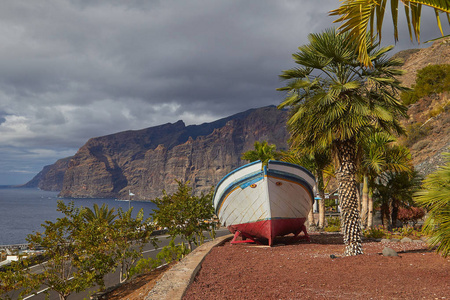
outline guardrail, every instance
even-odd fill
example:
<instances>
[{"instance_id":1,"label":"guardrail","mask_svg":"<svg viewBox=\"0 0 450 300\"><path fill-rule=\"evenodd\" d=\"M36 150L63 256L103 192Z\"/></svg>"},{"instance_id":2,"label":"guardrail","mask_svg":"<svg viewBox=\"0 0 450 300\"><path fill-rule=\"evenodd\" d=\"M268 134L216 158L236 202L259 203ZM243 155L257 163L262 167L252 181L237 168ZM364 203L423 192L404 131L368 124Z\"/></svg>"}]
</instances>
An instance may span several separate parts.
<instances>
[{"instance_id":1,"label":"guardrail","mask_svg":"<svg viewBox=\"0 0 450 300\"><path fill-rule=\"evenodd\" d=\"M21 249L19 250L27 249L29 245L30 244L13 244L11 245L0 245L0 250L3 249Z\"/></svg>"}]
</instances>

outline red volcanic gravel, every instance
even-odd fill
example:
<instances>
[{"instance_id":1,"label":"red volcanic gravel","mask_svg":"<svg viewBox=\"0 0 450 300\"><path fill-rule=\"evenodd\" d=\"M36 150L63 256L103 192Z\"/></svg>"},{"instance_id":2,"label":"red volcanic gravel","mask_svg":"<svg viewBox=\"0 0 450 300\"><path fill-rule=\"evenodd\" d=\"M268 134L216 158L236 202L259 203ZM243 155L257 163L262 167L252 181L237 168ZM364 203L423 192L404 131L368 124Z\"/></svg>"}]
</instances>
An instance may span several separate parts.
<instances>
[{"instance_id":1,"label":"red volcanic gravel","mask_svg":"<svg viewBox=\"0 0 450 300\"><path fill-rule=\"evenodd\" d=\"M444 258L427 248L426 244L422 242L401 243L387 242L363 242L364 255L349 257L341 257L344 250L341 234L311 234L311 242L300 241L292 244L280 239L274 247L245 244L232 245L229 243L213 248L203 262L202 267L183 299L353 299L450 299L450 258ZM398 252L399 257L384 257L381 253L384 247L389 247ZM330 254L337 257L331 259Z\"/></svg>"}]
</instances>

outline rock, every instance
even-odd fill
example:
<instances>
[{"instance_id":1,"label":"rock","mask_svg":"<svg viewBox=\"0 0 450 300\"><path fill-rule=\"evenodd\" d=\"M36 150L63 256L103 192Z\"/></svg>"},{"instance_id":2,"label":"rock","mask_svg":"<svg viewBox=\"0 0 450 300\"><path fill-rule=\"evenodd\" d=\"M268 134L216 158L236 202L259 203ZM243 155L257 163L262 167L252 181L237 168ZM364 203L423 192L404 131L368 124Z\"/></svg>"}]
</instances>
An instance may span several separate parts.
<instances>
[{"instance_id":1,"label":"rock","mask_svg":"<svg viewBox=\"0 0 450 300\"><path fill-rule=\"evenodd\" d=\"M393 238L392 237L391 242L396 242L394 243L400 242L400 239L396 238Z\"/></svg>"},{"instance_id":2,"label":"rock","mask_svg":"<svg viewBox=\"0 0 450 300\"><path fill-rule=\"evenodd\" d=\"M413 243L425 243L423 241L419 239L420 240L412 240Z\"/></svg>"},{"instance_id":3,"label":"rock","mask_svg":"<svg viewBox=\"0 0 450 300\"><path fill-rule=\"evenodd\" d=\"M405 237L401 239L400 242L403 243L411 243L412 241L412 239L407 237Z\"/></svg>"},{"instance_id":4,"label":"rock","mask_svg":"<svg viewBox=\"0 0 450 300\"><path fill-rule=\"evenodd\" d=\"M383 256L391 257L395 257L399 255L398 254L395 250L391 249L393 248L385 247L382 251Z\"/></svg>"},{"instance_id":5,"label":"rock","mask_svg":"<svg viewBox=\"0 0 450 300\"><path fill-rule=\"evenodd\" d=\"M243 152L253 149L255 141L266 141L277 146L277 150L286 150L289 136L286 127L287 111L278 109L273 106L246 111L214 122L188 126L181 121L134 131L127 131L91 139L70 159L65 170L60 195L61 197L90 198L114 198L127 199L130 190L134 195L132 200L149 200L162 196L162 189L169 194L175 192L178 187L176 180L189 183L195 194L206 193L232 170L246 163L240 159Z\"/></svg>"},{"instance_id":6,"label":"rock","mask_svg":"<svg viewBox=\"0 0 450 300\"><path fill-rule=\"evenodd\" d=\"M428 242L429 238L430 237L423 236L419 239L422 241L426 243Z\"/></svg>"},{"instance_id":7,"label":"rock","mask_svg":"<svg viewBox=\"0 0 450 300\"><path fill-rule=\"evenodd\" d=\"M391 242L391 240L389 239L381 239L381 241L379 242L386 243Z\"/></svg>"}]
</instances>

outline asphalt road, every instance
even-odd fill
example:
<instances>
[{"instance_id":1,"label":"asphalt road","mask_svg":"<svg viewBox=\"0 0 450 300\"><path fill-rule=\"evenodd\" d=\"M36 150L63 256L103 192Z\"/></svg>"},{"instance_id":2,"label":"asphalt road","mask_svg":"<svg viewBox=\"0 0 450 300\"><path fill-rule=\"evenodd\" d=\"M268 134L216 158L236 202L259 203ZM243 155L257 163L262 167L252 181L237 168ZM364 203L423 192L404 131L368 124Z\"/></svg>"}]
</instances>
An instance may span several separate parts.
<instances>
[{"instance_id":1,"label":"asphalt road","mask_svg":"<svg viewBox=\"0 0 450 300\"><path fill-rule=\"evenodd\" d=\"M153 257L151 258L156 258L156 256L163 247L168 245L170 241L167 235L163 235L158 237L159 241L159 248L155 249L150 243L143 249L144 258ZM23 298L25 300L31 299L32 300L43 300L47 299L54 300L59 300L59 295L55 292L51 291L48 298L46 298L45 287L42 287L42 290L36 295L30 295ZM77 300L88 299L91 294L99 289L95 287L79 293L72 293L68 298L68 300ZM106 287L114 286L119 283L120 276L119 271L105 275L105 283ZM225 228L221 228L216 231L216 237L223 236L229 234L229 230ZM9 293L9 297L13 299L17 299L19 292ZM181 238L175 238L175 244L181 243ZM209 238L209 234L205 234L206 237ZM38 264L35 268L39 268ZM0 297L1 300L1 294Z\"/></svg>"}]
</instances>

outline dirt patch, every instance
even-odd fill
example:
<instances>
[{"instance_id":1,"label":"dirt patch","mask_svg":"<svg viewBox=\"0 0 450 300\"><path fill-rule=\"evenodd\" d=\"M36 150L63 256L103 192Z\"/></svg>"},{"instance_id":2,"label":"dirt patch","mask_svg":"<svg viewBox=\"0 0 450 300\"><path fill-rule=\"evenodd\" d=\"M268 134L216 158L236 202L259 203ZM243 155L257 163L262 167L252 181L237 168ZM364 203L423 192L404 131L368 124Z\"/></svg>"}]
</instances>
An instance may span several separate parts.
<instances>
[{"instance_id":1,"label":"dirt patch","mask_svg":"<svg viewBox=\"0 0 450 300\"><path fill-rule=\"evenodd\" d=\"M145 297L150 291L163 274L175 264L173 262L172 264L164 266L149 273L141 275L135 278L114 290L103 296L101 299L116 300L137 300L144 299Z\"/></svg>"},{"instance_id":2,"label":"dirt patch","mask_svg":"<svg viewBox=\"0 0 450 300\"><path fill-rule=\"evenodd\" d=\"M449 259L445 259L428 249L426 244L421 242L403 243L385 242L363 242L364 255L352 257L342 257L344 247L341 234L312 234L310 243L304 242L283 245L283 239L274 247L239 244L235 245L226 244L212 249L204 261L201 269L194 282L189 288L184 299L335 299L446 299L450 294L450 268ZM380 254L384 247L389 247L398 252L399 257L385 257Z\"/></svg>"}]
</instances>

